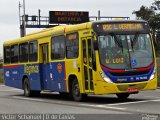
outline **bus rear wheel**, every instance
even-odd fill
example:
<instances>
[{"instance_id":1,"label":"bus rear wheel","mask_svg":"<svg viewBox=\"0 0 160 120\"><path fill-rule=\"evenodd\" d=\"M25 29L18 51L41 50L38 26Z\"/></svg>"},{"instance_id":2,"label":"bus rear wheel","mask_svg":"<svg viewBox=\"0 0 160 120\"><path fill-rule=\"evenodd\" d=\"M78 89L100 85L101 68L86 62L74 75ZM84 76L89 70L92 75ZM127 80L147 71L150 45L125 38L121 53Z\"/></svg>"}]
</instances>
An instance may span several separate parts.
<instances>
[{"instance_id":1,"label":"bus rear wheel","mask_svg":"<svg viewBox=\"0 0 160 120\"><path fill-rule=\"evenodd\" d=\"M128 98L130 94L128 93L118 93L116 94L117 96L120 100L124 100L128 99Z\"/></svg>"},{"instance_id":2,"label":"bus rear wheel","mask_svg":"<svg viewBox=\"0 0 160 120\"><path fill-rule=\"evenodd\" d=\"M24 89L24 96L29 97L31 95L30 91L30 87L29 82L27 78L25 78L24 81L23 85Z\"/></svg>"},{"instance_id":3,"label":"bus rear wheel","mask_svg":"<svg viewBox=\"0 0 160 120\"><path fill-rule=\"evenodd\" d=\"M39 96L40 95L40 91L34 91L30 89L30 86L28 78L25 78L23 84L24 92L24 96L28 97L35 96Z\"/></svg>"},{"instance_id":4,"label":"bus rear wheel","mask_svg":"<svg viewBox=\"0 0 160 120\"><path fill-rule=\"evenodd\" d=\"M87 94L84 94L80 93L80 90L79 85L77 79L75 79L72 84L72 96L75 101L82 101L86 100Z\"/></svg>"}]
</instances>

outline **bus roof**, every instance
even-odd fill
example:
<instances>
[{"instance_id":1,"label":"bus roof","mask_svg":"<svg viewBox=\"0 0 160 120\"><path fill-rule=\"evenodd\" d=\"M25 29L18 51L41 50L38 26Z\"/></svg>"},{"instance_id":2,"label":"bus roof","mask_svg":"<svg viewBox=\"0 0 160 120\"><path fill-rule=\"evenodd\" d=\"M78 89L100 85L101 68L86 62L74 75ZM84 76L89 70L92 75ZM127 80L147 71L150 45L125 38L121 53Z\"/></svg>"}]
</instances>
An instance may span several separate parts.
<instances>
[{"instance_id":1,"label":"bus roof","mask_svg":"<svg viewBox=\"0 0 160 120\"><path fill-rule=\"evenodd\" d=\"M19 38L12 40L11 40L4 42L4 46L12 44L16 44L29 41L36 40L40 38L42 38L48 36L53 36L60 35L66 33L70 33L75 31L76 32L77 30L88 29L97 24L110 23L124 23L128 22L126 23L141 22L145 22L147 21L137 20L111 20L109 21L98 21L83 23L82 24L70 25L58 26L51 28L46 29L36 32L34 32L25 36L26 37Z\"/></svg>"},{"instance_id":2,"label":"bus roof","mask_svg":"<svg viewBox=\"0 0 160 120\"><path fill-rule=\"evenodd\" d=\"M34 32L30 34L28 34L24 37L11 40L9 40L5 42L4 41L4 46L12 44L16 44L25 42L35 40L39 38L42 38L48 36L52 36L61 35L61 34L73 32L79 30L85 29L89 28L87 29L91 28L92 24L92 22L88 22L86 23L78 24L74 25L70 25L58 26L51 28L46 29L36 32Z\"/></svg>"},{"instance_id":3,"label":"bus roof","mask_svg":"<svg viewBox=\"0 0 160 120\"><path fill-rule=\"evenodd\" d=\"M110 20L106 21L97 21L93 22L93 24L102 23L134 23L141 22L139 23L143 22L142 23L147 22L144 20Z\"/></svg>"}]
</instances>

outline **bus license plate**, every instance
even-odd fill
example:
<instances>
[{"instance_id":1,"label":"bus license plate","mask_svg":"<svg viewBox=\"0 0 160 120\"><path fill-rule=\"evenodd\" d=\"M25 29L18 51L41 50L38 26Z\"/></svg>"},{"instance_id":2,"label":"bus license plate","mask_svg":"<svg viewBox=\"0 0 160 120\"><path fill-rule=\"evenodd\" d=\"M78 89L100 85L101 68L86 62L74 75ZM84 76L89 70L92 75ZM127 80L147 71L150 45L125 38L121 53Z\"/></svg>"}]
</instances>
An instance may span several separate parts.
<instances>
[{"instance_id":1,"label":"bus license plate","mask_svg":"<svg viewBox=\"0 0 160 120\"><path fill-rule=\"evenodd\" d=\"M128 88L128 92L131 93L138 92L138 89L136 88Z\"/></svg>"}]
</instances>

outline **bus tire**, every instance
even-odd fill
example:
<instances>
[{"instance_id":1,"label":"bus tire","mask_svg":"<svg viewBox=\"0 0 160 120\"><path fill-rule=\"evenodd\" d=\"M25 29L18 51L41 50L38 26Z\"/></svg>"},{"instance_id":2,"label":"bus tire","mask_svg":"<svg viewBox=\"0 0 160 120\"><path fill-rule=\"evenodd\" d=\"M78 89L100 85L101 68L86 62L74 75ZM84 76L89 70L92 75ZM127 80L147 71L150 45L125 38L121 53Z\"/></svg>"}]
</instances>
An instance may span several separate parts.
<instances>
[{"instance_id":1,"label":"bus tire","mask_svg":"<svg viewBox=\"0 0 160 120\"><path fill-rule=\"evenodd\" d=\"M84 94L80 93L80 90L79 85L77 79L74 79L72 85L72 96L75 101L82 101L86 100L87 94Z\"/></svg>"},{"instance_id":2,"label":"bus tire","mask_svg":"<svg viewBox=\"0 0 160 120\"><path fill-rule=\"evenodd\" d=\"M30 86L28 78L25 78L23 84L24 92L24 96L29 97L35 96L39 96L40 95L40 91L34 91L30 89Z\"/></svg>"},{"instance_id":3,"label":"bus tire","mask_svg":"<svg viewBox=\"0 0 160 120\"><path fill-rule=\"evenodd\" d=\"M29 97L31 96L31 94L29 82L28 78L25 78L23 84L24 92L24 96Z\"/></svg>"},{"instance_id":4,"label":"bus tire","mask_svg":"<svg viewBox=\"0 0 160 120\"><path fill-rule=\"evenodd\" d=\"M128 93L118 93L116 94L117 96L120 100L124 100L128 99L128 98L130 94Z\"/></svg>"}]
</instances>

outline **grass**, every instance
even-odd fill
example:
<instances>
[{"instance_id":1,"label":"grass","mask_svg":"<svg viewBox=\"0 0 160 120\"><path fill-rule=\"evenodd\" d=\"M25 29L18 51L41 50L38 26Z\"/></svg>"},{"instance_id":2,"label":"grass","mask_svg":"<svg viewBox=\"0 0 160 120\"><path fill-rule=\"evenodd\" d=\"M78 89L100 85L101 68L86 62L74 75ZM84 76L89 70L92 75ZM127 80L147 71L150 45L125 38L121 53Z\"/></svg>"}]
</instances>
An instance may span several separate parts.
<instances>
[{"instance_id":1,"label":"grass","mask_svg":"<svg viewBox=\"0 0 160 120\"><path fill-rule=\"evenodd\" d=\"M3 79L0 79L0 83L3 83L4 82Z\"/></svg>"}]
</instances>

